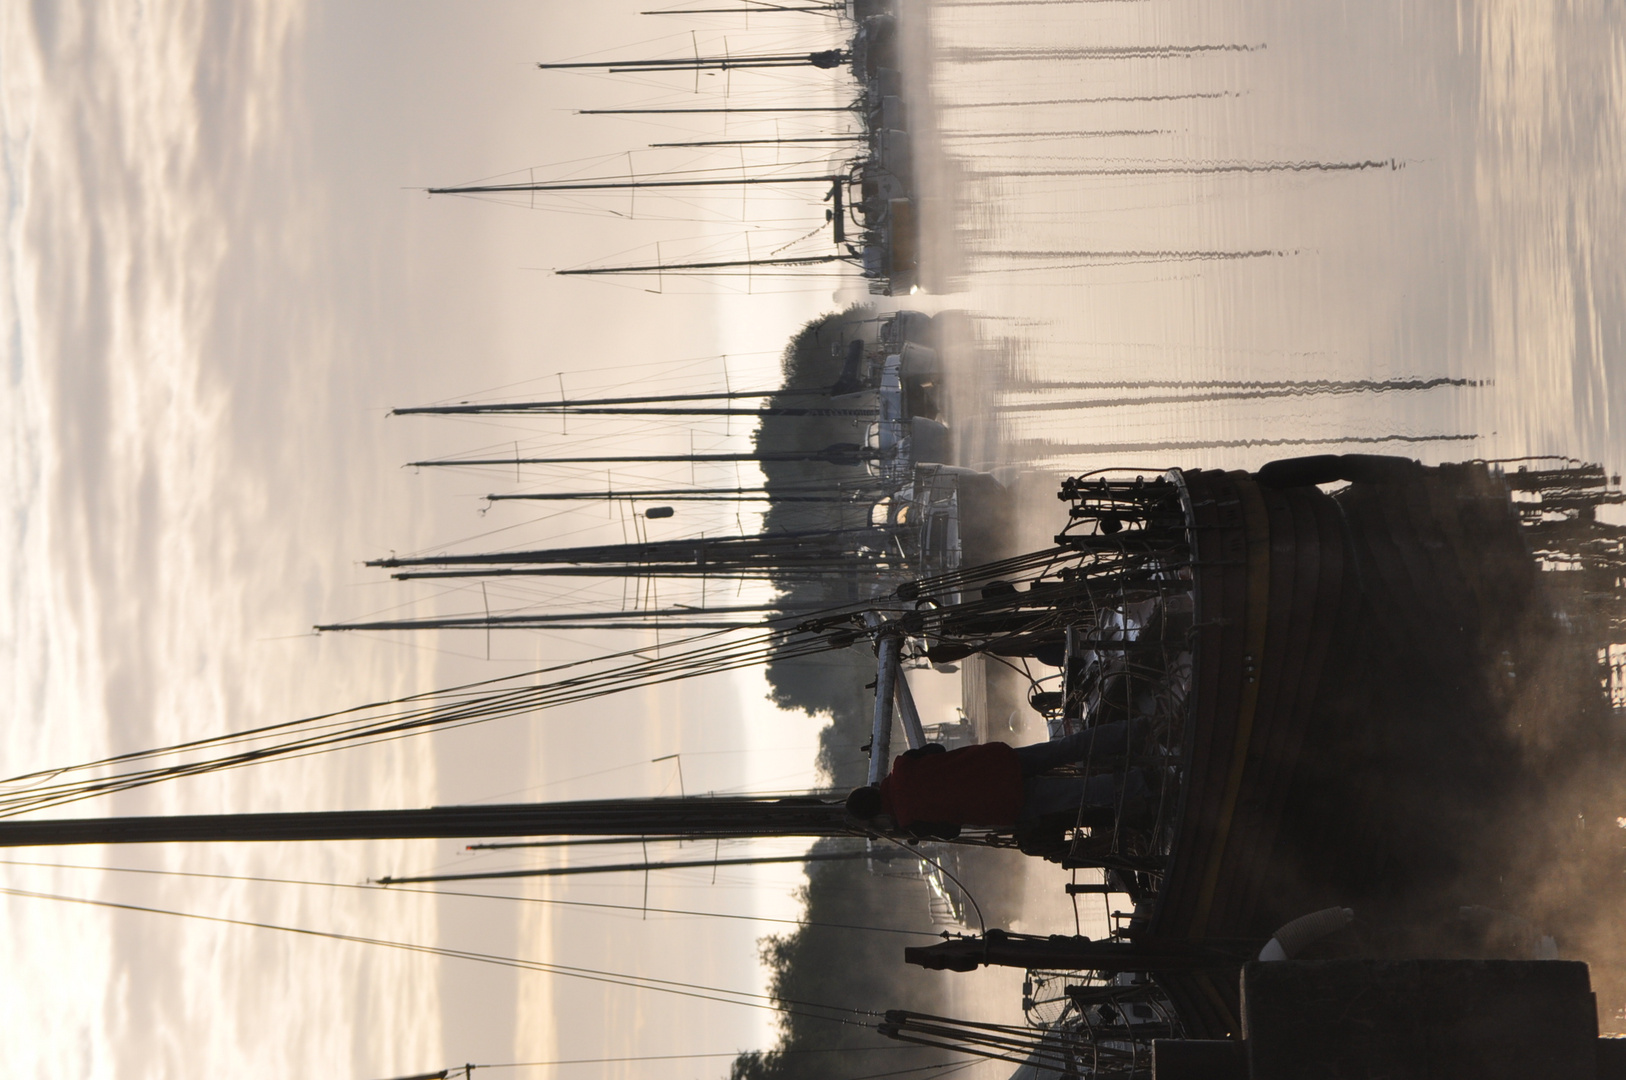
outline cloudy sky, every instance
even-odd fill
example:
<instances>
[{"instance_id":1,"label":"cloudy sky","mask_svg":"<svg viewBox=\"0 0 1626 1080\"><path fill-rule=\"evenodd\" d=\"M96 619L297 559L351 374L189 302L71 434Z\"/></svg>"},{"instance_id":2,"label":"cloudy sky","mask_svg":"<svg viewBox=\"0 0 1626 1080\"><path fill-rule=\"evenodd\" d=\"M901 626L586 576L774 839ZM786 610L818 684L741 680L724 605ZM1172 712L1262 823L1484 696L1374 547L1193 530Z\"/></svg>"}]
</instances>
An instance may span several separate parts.
<instances>
[{"instance_id":1,"label":"cloudy sky","mask_svg":"<svg viewBox=\"0 0 1626 1080\"><path fill-rule=\"evenodd\" d=\"M504 544L564 532L620 539L619 521L527 527L537 513L477 513L490 479L403 472L401 462L514 437L383 418L387 408L542 380L549 392L680 381L706 386L763 380L793 325L831 304L830 281L649 294L639 287L553 281L544 270L647 249L663 236L675 252L740 241L742 226L705 206L666 222L625 221L625 207L558 214L425 196L421 188L539 166L590 175L598 159L651 141L645 127L573 116L573 107L690 95L694 89L540 73L529 62L624 46L670 51L679 28L636 16L637 3L50 3L0 5L0 127L5 215L0 281L5 367L0 647L7 658L6 774L423 689L585 647L542 638L487 664L483 646L310 636L312 623L393 608L413 598L360 560L505 530ZM770 1028L753 1010L663 1008L648 1018L631 992L600 990L582 1010L617 1028L555 1030L552 982L375 950L15 897L4 900L0 990L9 1063L27 1076L398 1074L465 1061L764 1046ZM278 767L107 805L121 811L410 806L529 793L537 797L676 792L674 765L649 760L697 746L721 750L683 763L688 790L807 783L814 735L806 722L771 723L750 679L586 713L472 736ZM520 915L513 907L233 882L6 867L7 887L537 957L551 937L607 944L553 952L563 962L638 966L628 931L593 915ZM447 861L449 845L313 845L301 850L22 851L20 859L352 882ZM716 936L687 924L694 947L648 969L741 988L756 984L754 924ZM723 880L722 908L787 912L788 867L759 898L744 873ZM739 24L728 30L736 50L786 39ZM822 101L835 84L828 76L798 89ZM637 903L634 887L580 894ZM648 446L671 433L634 432Z\"/></svg>"}]
</instances>

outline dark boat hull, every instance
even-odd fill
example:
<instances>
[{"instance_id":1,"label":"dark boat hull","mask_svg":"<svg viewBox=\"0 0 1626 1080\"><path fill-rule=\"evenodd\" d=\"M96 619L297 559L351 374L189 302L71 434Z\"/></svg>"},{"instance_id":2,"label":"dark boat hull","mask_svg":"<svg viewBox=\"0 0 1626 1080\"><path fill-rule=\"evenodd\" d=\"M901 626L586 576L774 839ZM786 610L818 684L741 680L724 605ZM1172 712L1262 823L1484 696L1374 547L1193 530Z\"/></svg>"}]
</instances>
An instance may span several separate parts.
<instances>
[{"instance_id":1,"label":"dark boat hull","mask_svg":"<svg viewBox=\"0 0 1626 1080\"><path fill-rule=\"evenodd\" d=\"M1273 487L1246 473L1201 471L1183 473L1195 579L1192 689L1184 743L1185 769L1173 845L1151 916L1134 931L1150 939L1263 940L1297 916L1333 905L1355 908L1369 949L1427 955L1429 944L1416 938L1466 904L1497 904L1517 819L1530 802L1515 714L1522 676L1540 666L1561 636L1504 485L1484 465L1398 468L1392 476L1351 484L1335 497L1312 485ZM1238 1033L1237 981L1224 970L1160 978L1194 1036L1222 1037ZM1585 710L1597 696L1595 683L1576 694L1566 708Z\"/></svg>"}]
</instances>

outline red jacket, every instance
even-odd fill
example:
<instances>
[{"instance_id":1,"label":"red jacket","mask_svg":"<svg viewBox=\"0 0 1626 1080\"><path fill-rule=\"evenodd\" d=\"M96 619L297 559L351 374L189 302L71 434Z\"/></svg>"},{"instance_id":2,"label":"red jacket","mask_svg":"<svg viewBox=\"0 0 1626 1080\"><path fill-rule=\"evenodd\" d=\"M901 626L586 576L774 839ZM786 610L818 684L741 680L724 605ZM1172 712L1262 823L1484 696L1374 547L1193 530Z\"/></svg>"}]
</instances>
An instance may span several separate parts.
<instances>
[{"instance_id":1,"label":"red jacket","mask_svg":"<svg viewBox=\"0 0 1626 1080\"><path fill-rule=\"evenodd\" d=\"M1012 747L998 742L973 745L942 753L907 752L897 758L889 775L879 784L883 809L904 829L918 822L978 827L1007 827L1016 823L1024 798L1021 766Z\"/></svg>"}]
</instances>

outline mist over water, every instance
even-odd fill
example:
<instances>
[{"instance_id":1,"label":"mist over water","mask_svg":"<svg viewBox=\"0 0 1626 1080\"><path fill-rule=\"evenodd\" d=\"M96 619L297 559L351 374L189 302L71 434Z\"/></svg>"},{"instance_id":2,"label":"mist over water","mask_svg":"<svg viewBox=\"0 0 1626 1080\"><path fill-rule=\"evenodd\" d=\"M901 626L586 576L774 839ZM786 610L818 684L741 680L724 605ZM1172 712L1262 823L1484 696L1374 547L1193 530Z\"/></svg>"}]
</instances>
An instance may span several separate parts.
<instances>
[{"instance_id":1,"label":"mist over water","mask_svg":"<svg viewBox=\"0 0 1626 1080\"><path fill-rule=\"evenodd\" d=\"M933 162L935 140L917 135L925 188L937 201L924 242L949 305L974 313L975 341L957 357L976 368L952 403L972 445L1009 444L1015 464L1024 445L1198 446L1192 465L1256 466L1269 456L1261 428L1274 440L1454 438L1415 444L1424 460L1570 453L1618 470L1626 453L1611 418L1626 402L1609 361L1626 331L1626 271L1603 253L1625 238L1621 14L1602 0L1566 5L1478 2L1447 10L1413 0L1390 0L1347 15L1234 2L1185 7L1152 3L1058 4L1031 21L975 4L908 8L930 66L911 125L955 134ZM1050 394L1072 382L1087 393L1113 380L1133 389L1205 389L1221 395L1146 395L1135 408L1110 409ZM1075 165L1045 164L1056 145L1043 132L1124 130L1080 139ZM1013 130L1032 134L1027 145L998 141ZM1088 437L1069 430L1089 406ZM1110 463L1081 456L1079 469Z\"/></svg>"},{"instance_id":2,"label":"mist over water","mask_svg":"<svg viewBox=\"0 0 1626 1080\"><path fill-rule=\"evenodd\" d=\"M1199 251L1163 250L1068 250L1046 249L1016 250L985 249L977 253L986 258L1029 259L1058 258L1115 260L1139 260L1157 262L1197 261L1277 257L1287 253L1276 251Z\"/></svg>"},{"instance_id":3,"label":"mist over water","mask_svg":"<svg viewBox=\"0 0 1626 1080\"><path fill-rule=\"evenodd\" d=\"M1109 130L1086 130L1080 129L1056 131L1033 130L1023 131L943 132L944 139L974 139L1056 141L1075 138L1100 138L1168 134L1169 129L1153 128L1125 128Z\"/></svg>"},{"instance_id":4,"label":"mist over water","mask_svg":"<svg viewBox=\"0 0 1626 1080\"><path fill-rule=\"evenodd\" d=\"M940 59L965 64L994 62L1164 58L1188 57L1206 53L1259 51L1263 46L1239 44L1197 44L1199 45L1056 47L977 48L947 48L938 53Z\"/></svg>"},{"instance_id":5,"label":"mist over water","mask_svg":"<svg viewBox=\"0 0 1626 1080\"><path fill-rule=\"evenodd\" d=\"M1341 446L1371 446L1389 443L1416 444L1443 442L1471 442L1477 437L1471 434L1389 434L1375 436L1337 435L1279 438L1263 437L1198 441L1151 441L1135 443L1066 443L1048 440L1018 440L1008 444L1011 450L1031 460L1064 458L1082 454L1105 455L1151 453L1167 454L1220 449L1247 449L1264 447ZM1178 464L1172 461L1168 463L1172 468Z\"/></svg>"},{"instance_id":6,"label":"mist over water","mask_svg":"<svg viewBox=\"0 0 1626 1080\"><path fill-rule=\"evenodd\" d=\"M1236 161L1211 163L1185 162L1158 162L1099 167L1083 167L1068 169L1015 169L1000 174L1009 177L1117 177L1183 175L1213 175L1249 173L1296 172L1350 172L1374 169L1399 169L1402 165L1393 161Z\"/></svg>"},{"instance_id":7,"label":"mist over water","mask_svg":"<svg viewBox=\"0 0 1626 1080\"><path fill-rule=\"evenodd\" d=\"M1331 393L1350 393L1424 390L1442 386L1462 387L1485 385L1478 380L1444 377L1384 380L1289 380L1285 381L1237 380L1166 380L1068 381L1007 379L1005 386L1011 390L1053 391L1058 390L1157 389L1210 390L1229 392L1251 397ZM1145 397L1130 400L1145 402Z\"/></svg>"},{"instance_id":8,"label":"mist over water","mask_svg":"<svg viewBox=\"0 0 1626 1080\"><path fill-rule=\"evenodd\" d=\"M1091 97L1054 98L1030 100L1000 100L957 103L957 110L1092 104L1126 102L1147 102L1212 99L1239 96L1233 93L1222 91L1169 94L1111 95ZM991 136L1000 132L989 132Z\"/></svg>"},{"instance_id":9,"label":"mist over water","mask_svg":"<svg viewBox=\"0 0 1626 1080\"><path fill-rule=\"evenodd\" d=\"M1354 393L1360 391L1348 390L1286 388L1262 390L1247 389L1210 391L1205 393L1175 394L1143 394L1130 397L1104 397L1077 399L1046 397L1028 401L1002 401L992 405L993 409L1004 412L1037 412L1111 408L1130 408L1140 406L1243 401L1322 394ZM1441 386L1461 385L1461 381L1441 379L1399 384L1384 389L1417 390Z\"/></svg>"}]
</instances>

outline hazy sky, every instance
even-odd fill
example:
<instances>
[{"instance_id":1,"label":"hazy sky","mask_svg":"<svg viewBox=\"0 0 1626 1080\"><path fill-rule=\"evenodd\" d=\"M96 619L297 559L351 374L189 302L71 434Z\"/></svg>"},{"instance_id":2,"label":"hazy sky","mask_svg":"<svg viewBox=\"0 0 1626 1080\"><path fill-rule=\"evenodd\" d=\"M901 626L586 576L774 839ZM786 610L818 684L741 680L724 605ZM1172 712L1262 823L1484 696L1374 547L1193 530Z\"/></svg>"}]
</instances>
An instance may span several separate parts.
<instances>
[{"instance_id":1,"label":"hazy sky","mask_svg":"<svg viewBox=\"0 0 1626 1080\"><path fill-rule=\"evenodd\" d=\"M537 268L578 264L666 239L680 250L715 240L716 223L627 221L424 197L422 186L621 152L650 140L639 128L574 117L571 106L675 91L536 72L528 63L679 32L635 15L638 4L48 2L0 5L0 123L6 215L0 286L6 368L0 620L10 708L3 738L7 774L449 683L492 668L420 642L308 637L311 623L393 607L411 596L359 560L520 525L504 542L557 534L520 511L476 514L489 480L403 473L401 461L487 442L491 435L383 418L384 409L546 377L549 391L642 382L764 380L794 325L830 304L830 282L749 298L715 290L664 295L592 282L557 282ZM28 1076L386 1074L529 1054L579 1056L663 1046L730 1051L766 1044L768 1023L752 1011L662 1009L650 1019L630 991L589 994L578 1013L619 1027L556 1031L549 994L578 991L386 952L15 898L6 900L0 990L10 1065ZM655 793L674 784L673 764L648 760L684 749L722 751L684 763L689 789L808 783L814 738L808 723L765 724L760 684L749 680L548 719L556 735L526 728L279 767L96 807L101 810L410 806L531 791L538 797ZM513 904L454 905L308 889L8 868L9 886L539 957L554 934L585 947L550 950L563 961L632 970L641 947L601 917L566 915L520 925ZM106 863L353 882L445 861L450 844L107 853ZM743 923L647 966L731 987L754 984L756 926ZM752 875L725 875L719 907L753 911ZM592 645L539 639L517 661L572 654ZM765 902L786 913L794 870L782 867ZM19 857L95 863L91 850ZM637 886L596 893L638 903ZM597 770L601 779L538 787ZM633 431L645 446L676 435Z\"/></svg>"}]
</instances>

